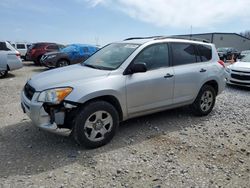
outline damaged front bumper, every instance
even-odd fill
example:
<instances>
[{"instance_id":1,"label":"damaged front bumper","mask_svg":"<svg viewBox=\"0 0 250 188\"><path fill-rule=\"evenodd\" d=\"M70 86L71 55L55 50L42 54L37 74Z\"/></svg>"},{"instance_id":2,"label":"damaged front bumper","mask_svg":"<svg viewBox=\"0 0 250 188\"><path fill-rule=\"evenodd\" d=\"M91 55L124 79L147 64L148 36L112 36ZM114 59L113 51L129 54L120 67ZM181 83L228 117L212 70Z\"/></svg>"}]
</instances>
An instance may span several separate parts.
<instances>
[{"instance_id":1,"label":"damaged front bumper","mask_svg":"<svg viewBox=\"0 0 250 188\"><path fill-rule=\"evenodd\" d=\"M65 121L65 115L66 117L65 111L55 108L46 107L43 102L37 102L36 100L39 94L38 92L34 93L34 95L30 101L25 95L23 91L22 90L21 97L21 106L23 110L29 117L32 121L34 125L44 130L54 133L66 136L70 135L70 134L72 130L71 128L62 128L61 124L62 125L63 125ZM68 108L72 106L68 105Z\"/></svg>"}]
</instances>

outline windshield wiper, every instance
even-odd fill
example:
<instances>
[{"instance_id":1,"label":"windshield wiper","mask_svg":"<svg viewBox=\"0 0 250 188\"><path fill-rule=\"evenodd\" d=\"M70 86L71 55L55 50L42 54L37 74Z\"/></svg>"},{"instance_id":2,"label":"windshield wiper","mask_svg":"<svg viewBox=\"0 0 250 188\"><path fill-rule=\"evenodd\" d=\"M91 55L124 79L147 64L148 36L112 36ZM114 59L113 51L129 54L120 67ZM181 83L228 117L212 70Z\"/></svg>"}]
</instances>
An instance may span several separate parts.
<instances>
[{"instance_id":1,"label":"windshield wiper","mask_svg":"<svg viewBox=\"0 0 250 188\"><path fill-rule=\"evenodd\" d=\"M88 64L84 64L84 66L85 66L96 69L105 70L112 70L114 69L106 67L100 66L99 66Z\"/></svg>"},{"instance_id":2,"label":"windshield wiper","mask_svg":"<svg viewBox=\"0 0 250 188\"><path fill-rule=\"evenodd\" d=\"M85 66L96 69L102 69L100 67L93 65L88 64L84 64L84 66Z\"/></svg>"}]
</instances>

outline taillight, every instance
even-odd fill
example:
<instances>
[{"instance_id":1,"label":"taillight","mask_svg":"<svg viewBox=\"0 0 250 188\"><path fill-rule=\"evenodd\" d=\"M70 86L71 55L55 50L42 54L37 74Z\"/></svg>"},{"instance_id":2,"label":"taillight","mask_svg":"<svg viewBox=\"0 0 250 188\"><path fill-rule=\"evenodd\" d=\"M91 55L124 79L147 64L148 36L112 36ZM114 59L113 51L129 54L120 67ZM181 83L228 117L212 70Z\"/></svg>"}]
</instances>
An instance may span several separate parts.
<instances>
[{"instance_id":1,"label":"taillight","mask_svg":"<svg viewBox=\"0 0 250 188\"><path fill-rule=\"evenodd\" d=\"M225 65L223 61L221 60L220 60L217 62L225 68Z\"/></svg>"},{"instance_id":2,"label":"taillight","mask_svg":"<svg viewBox=\"0 0 250 188\"><path fill-rule=\"evenodd\" d=\"M22 55L20 53L16 53L16 56L19 57Z\"/></svg>"}]
</instances>

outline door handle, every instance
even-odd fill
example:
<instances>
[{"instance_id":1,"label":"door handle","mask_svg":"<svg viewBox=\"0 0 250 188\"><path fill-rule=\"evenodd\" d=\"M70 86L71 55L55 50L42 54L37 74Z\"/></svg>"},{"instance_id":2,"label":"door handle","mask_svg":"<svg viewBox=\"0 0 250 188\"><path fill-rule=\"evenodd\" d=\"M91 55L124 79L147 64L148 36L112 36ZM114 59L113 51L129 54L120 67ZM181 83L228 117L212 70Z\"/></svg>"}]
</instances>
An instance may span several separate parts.
<instances>
[{"instance_id":1,"label":"door handle","mask_svg":"<svg viewBox=\"0 0 250 188\"><path fill-rule=\"evenodd\" d=\"M202 72L206 72L206 69L203 69L203 68L199 71Z\"/></svg>"},{"instance_id":2,"label":"door handle","mask_svg":"<svg viewBox=\"0 0 250 188\"><path fill-rule=\"evenodd\" d=\"M166 78L170 78L174 76L174 75L168 73L163 77Z\"/></svg>"}]
</instances>

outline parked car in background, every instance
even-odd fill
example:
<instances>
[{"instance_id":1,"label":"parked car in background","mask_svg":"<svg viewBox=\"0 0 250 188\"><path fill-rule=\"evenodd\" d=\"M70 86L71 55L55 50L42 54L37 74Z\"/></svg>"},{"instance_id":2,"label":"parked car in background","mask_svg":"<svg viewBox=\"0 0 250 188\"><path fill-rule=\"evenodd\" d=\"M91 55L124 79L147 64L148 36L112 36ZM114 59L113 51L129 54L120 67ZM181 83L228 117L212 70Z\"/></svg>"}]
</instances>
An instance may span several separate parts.
<instances>
[{"instance_id":1,"label":"parked car in background","mask_svg":"<svg viewBox=\"0 0 250 188\"><path fill-rule=\"evenodd\" d=\"M20 42L14 42L16 43L12 43L12 46L18 50L19 53L20 51L21 57L22 59L26 60L26 54L28 49L31 45L31 43L27 43L23 42L24 43Z\"/></svg>"},{"instance_id":2,"label":"parked car in background","mask_svg":"<svg viewBox=\"0 0 250 188\"><path fill-rule=\"evenodd\" d=\"M240 55L239 59L241 59L245 57L246 55L250 54L250 50L245 50L241 52Z\"/></svg>"},{"instance_id":3,"label":"parked car in background","mask_svg":"<svg viewBox=\"0 0 250 188\"><path fill-rule=\"evenodd\" d=\"M225 63L227 59L228 60L231 60L233 56L234 61L238 60L236 59L239 58L240 54L240 53L237 49L230 47L224 47L222 48L218 48L217 51L220 59L224 61Z\"/></svg>"},{"instance_id":4,"label":"parked car in background","mask_svg":"<svg viewBox=\"0 0 250 188\"><path fill-rule=\"evenodd\" d=\"M95 46L83 44L72 44L70 45L69 45L57 52L50 52L43 55L41 59L41 64L47 67L51 67L49 68L56 67L61 67L65 66L82 62L85 60L98 50L99 49Z\"/></svg>"},{"instance_id":5,"label":"parked car in background","mask_svg":"<svg viewBox=\"0 0 250 188\"><path fill-rule=\"evenodd\" d=\"M209 43L164 37L156 37L152 38L129 39L119 42L110 44L102 48L82 63L47 71L33 76L26 84L21 94L21 105L24 111L31 119L35 125L45 130L62 134L72 133L75 139L78 143L91 148L102 146L110 141L116 132L120 122L131 118L186 105L190 105L191 109L195 115L202 116L208 115L213 109L217 96L224 90L225 84L225 75L224 64L219 58L215 46Z\"/></svg>"},{"instance_id":6,"label":"parked car in background","mask_svg":"<svg viewBox=\"0 0 250 188\"><path fill-rule=\"evenodd\" d=\"M227 84L243 86L248 87L250 87L250 54L247 55L237 62L231 65L227 66L226 70L227 74Z\"/></svg>"},{"instance_id":7,"label":"parked car in background","mask_svg":"<svg viewBox=\"0 0 250 188\"><path fill-rule=\"evenodd\" d=\"M7 75L8 71L10 71L22 68L23 66L22 61L20 57L20 53L8 42L4 41L0 41L0 78L1 78Z\"/></svg>"},{"instance_id":8,"label":"parked car in background","mask_svg":"<svg viewBox=\"0 0 250 188\"><path fill-rule=\"evenodd\" d=\"M42 42L40 43L35 43L31 45L26 54L26 60L29 60L34 62L35 64L40 65L40 60L43 55L48 52L58 51L65 46L62 46L64 45L53 43Z\"/></svg>"}]
</instances>

